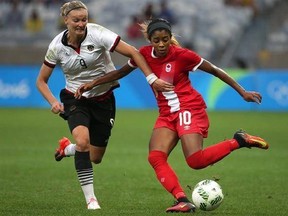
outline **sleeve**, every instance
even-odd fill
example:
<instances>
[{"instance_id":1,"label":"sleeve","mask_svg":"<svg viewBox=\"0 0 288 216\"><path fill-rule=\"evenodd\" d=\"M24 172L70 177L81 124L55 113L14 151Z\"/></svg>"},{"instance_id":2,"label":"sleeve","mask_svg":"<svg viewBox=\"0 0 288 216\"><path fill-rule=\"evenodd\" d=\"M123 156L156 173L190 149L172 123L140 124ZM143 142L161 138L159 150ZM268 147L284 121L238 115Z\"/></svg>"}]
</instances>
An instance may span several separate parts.
<instances>
[{"instance_id":1,"label":"sleeve","mask_svg":"<svg viewBox=\"0 0 288 216\"><path fill-rule=\"evenodd\" d=\"M96 36L96 38L99 38L100 42L106 50L110 50L108 51L113 52L117 46L119 42L121 39L121 37L115 33L108 29L102 26L98 25L98 35L99 37ZM95 28L97 28L96 25Z\"/></svg>"},{"instance_id":2,"label":"sleeve","mask_svg":"<svg viewBox=\"0 0 288 216\"><path fill-rule=\"evenodd\" d=\"M133 68L137 68L137 64L135 63L133 59L129 59L128 61L128 65Z\"/></svg>"},{"instance_id":3,"label":"sleeve","mask_svg":"<svg viewBox=\"0 0 288 216\"><path fill-rule=\"evenodd\" d=\"M202 58L196 53L190 50L186 50L183 54L182 56L182 60L183 62L186 66L186 70L189 71L193 71L197 70L200 65L202 64L203 60L203 58Z\"/></svg>"},{"instance_id":4,"label":"sleeve","mask_svg":"<svg viewBox=\"0 0 288 216\"><path fill-rule=\"evenodd\" d=\"M56 66L57 62L57 52L55 46L53 46L53 42L52 44L51 42L46 53L44 63L46 65L49 67L54 68Z\"/></svg>"}]
</instances>

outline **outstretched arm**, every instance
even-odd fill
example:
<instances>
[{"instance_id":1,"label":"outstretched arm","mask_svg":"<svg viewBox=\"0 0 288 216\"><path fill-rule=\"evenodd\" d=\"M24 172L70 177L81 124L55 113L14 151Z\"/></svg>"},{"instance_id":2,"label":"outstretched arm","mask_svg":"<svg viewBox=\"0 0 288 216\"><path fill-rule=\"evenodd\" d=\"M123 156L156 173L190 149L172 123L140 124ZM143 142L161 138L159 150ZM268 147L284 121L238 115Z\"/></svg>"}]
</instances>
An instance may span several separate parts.
<instances>
[{"instance_id":1,"label":"outstretched arm","mask_svg":"<svg viewBox=\"0 0 288 216\"><path fill-rule=\"evenodd\" d=\"M108 73L103 76L96 79L88 83L81 85L77 90L74 96L78 99L82 97L81 96L85 91L89 91L90 90L96 86L102 84L114 81L120 79L124 77L134 70L134 69L136 69L131 67L127 64L118 70L115 70Z\"/></svg>"},{"instance_id":2,"label":"outstretched arm","mask_svg":"<svg viewBox=\"0 0 288 216\"><path fill-rule=\"evenodd\" d=\"M121 40L120 41L115 50L117 52L123 55L132 59L137 65L148 79L150 81L149 83L152 87L157 98L158 91L170 91L174 89L173 85L158 78L151 70L151 69L142 55L136 48L128 44Z\"/></svg>"},{"instance_id":3,"label":"outstretched arm","mask_svg":"<svg viewBox=\"0 0 288 216\"><path fill-rule=\"evenodd\" d=\"M199 69L211 74L217 77L229 85L239 93L245 101L250 102L255 102L259 104L261 103L262 99L262 97L260 93L253 91L247 91L236 81L228 74L222 69L218 67L206 60L203 60L202 64L199 67Z\"/></svg>"}]
</instances>

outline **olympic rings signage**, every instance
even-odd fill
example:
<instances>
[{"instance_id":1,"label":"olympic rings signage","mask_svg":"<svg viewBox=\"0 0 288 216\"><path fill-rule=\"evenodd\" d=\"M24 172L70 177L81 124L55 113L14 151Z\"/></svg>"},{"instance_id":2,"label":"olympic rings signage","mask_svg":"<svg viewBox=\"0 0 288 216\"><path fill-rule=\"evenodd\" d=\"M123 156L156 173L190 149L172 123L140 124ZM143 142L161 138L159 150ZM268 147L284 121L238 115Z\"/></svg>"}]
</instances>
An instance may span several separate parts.
<instances>
[{"instance_id":1,"label":"olympic rings signage","mask_svg":"<svg viewBox=\"0 0 288 216\"><path fill-rule=\"evenodd\" d=\"M267 89L268 95L280 105L280 106L284 106L288 107L288 80L283 81L281 80L272 80L268 85Z\"/></svg>"}]
</instances>

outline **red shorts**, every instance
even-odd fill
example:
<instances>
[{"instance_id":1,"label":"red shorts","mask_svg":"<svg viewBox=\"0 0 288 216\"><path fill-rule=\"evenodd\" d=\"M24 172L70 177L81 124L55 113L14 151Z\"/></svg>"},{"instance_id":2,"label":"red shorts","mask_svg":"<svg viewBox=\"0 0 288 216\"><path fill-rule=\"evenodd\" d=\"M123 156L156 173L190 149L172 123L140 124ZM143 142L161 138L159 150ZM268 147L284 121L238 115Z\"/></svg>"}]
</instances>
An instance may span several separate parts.
<instances>
[{"instance_id":1,"label":"red shorts","mask_svg":"<svg viewBox=\"0 0 288 216\"><path fill-rule=\"evenodd\" d=\"M208 135L209 121L208 116L205 109L191 110L193 109L189 110L181 110L174 113L172 113L168 116L159 116L156 121L154 128L158 128L165 127L177 132L178 136L180 137L185 134L197 133L202 135L205 139Z\"/></svg>"}]
</instances>

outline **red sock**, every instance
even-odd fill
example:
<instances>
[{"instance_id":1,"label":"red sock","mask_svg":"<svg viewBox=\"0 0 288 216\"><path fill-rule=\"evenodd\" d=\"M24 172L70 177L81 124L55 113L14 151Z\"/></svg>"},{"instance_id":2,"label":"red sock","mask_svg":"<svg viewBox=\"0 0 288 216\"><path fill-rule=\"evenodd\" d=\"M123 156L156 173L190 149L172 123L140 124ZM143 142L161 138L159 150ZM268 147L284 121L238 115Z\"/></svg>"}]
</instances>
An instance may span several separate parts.
<instances>
[{"instance_id":1,"label":"red sock","mask_svg":"<svg viewBox=\"0 0 288 216\"><path fill-rule=\"evenodd\" d=\"M169 165L167 162L168 157L166 153L159 151L154 151L156 150L149 152L148 160L154 170L158 180L167 191L169 192L177 199L181 197L186 197L182 188L179 183L178 178L173 170Z\"/></svg>"},{"instance_id":2,"label":"red sock","mask_svg":"<svg viewBox=\"0 0 288 216\"><path fill-rule=\"evenodd\" d=\"M234 150L239 148L239 146L236 140L232 139L230 139L208 147L193 154L186 158L186 161L189 166L194 169L201 169L206 167L217 162L229 154Z\"/></svg>"}]
</instances>

